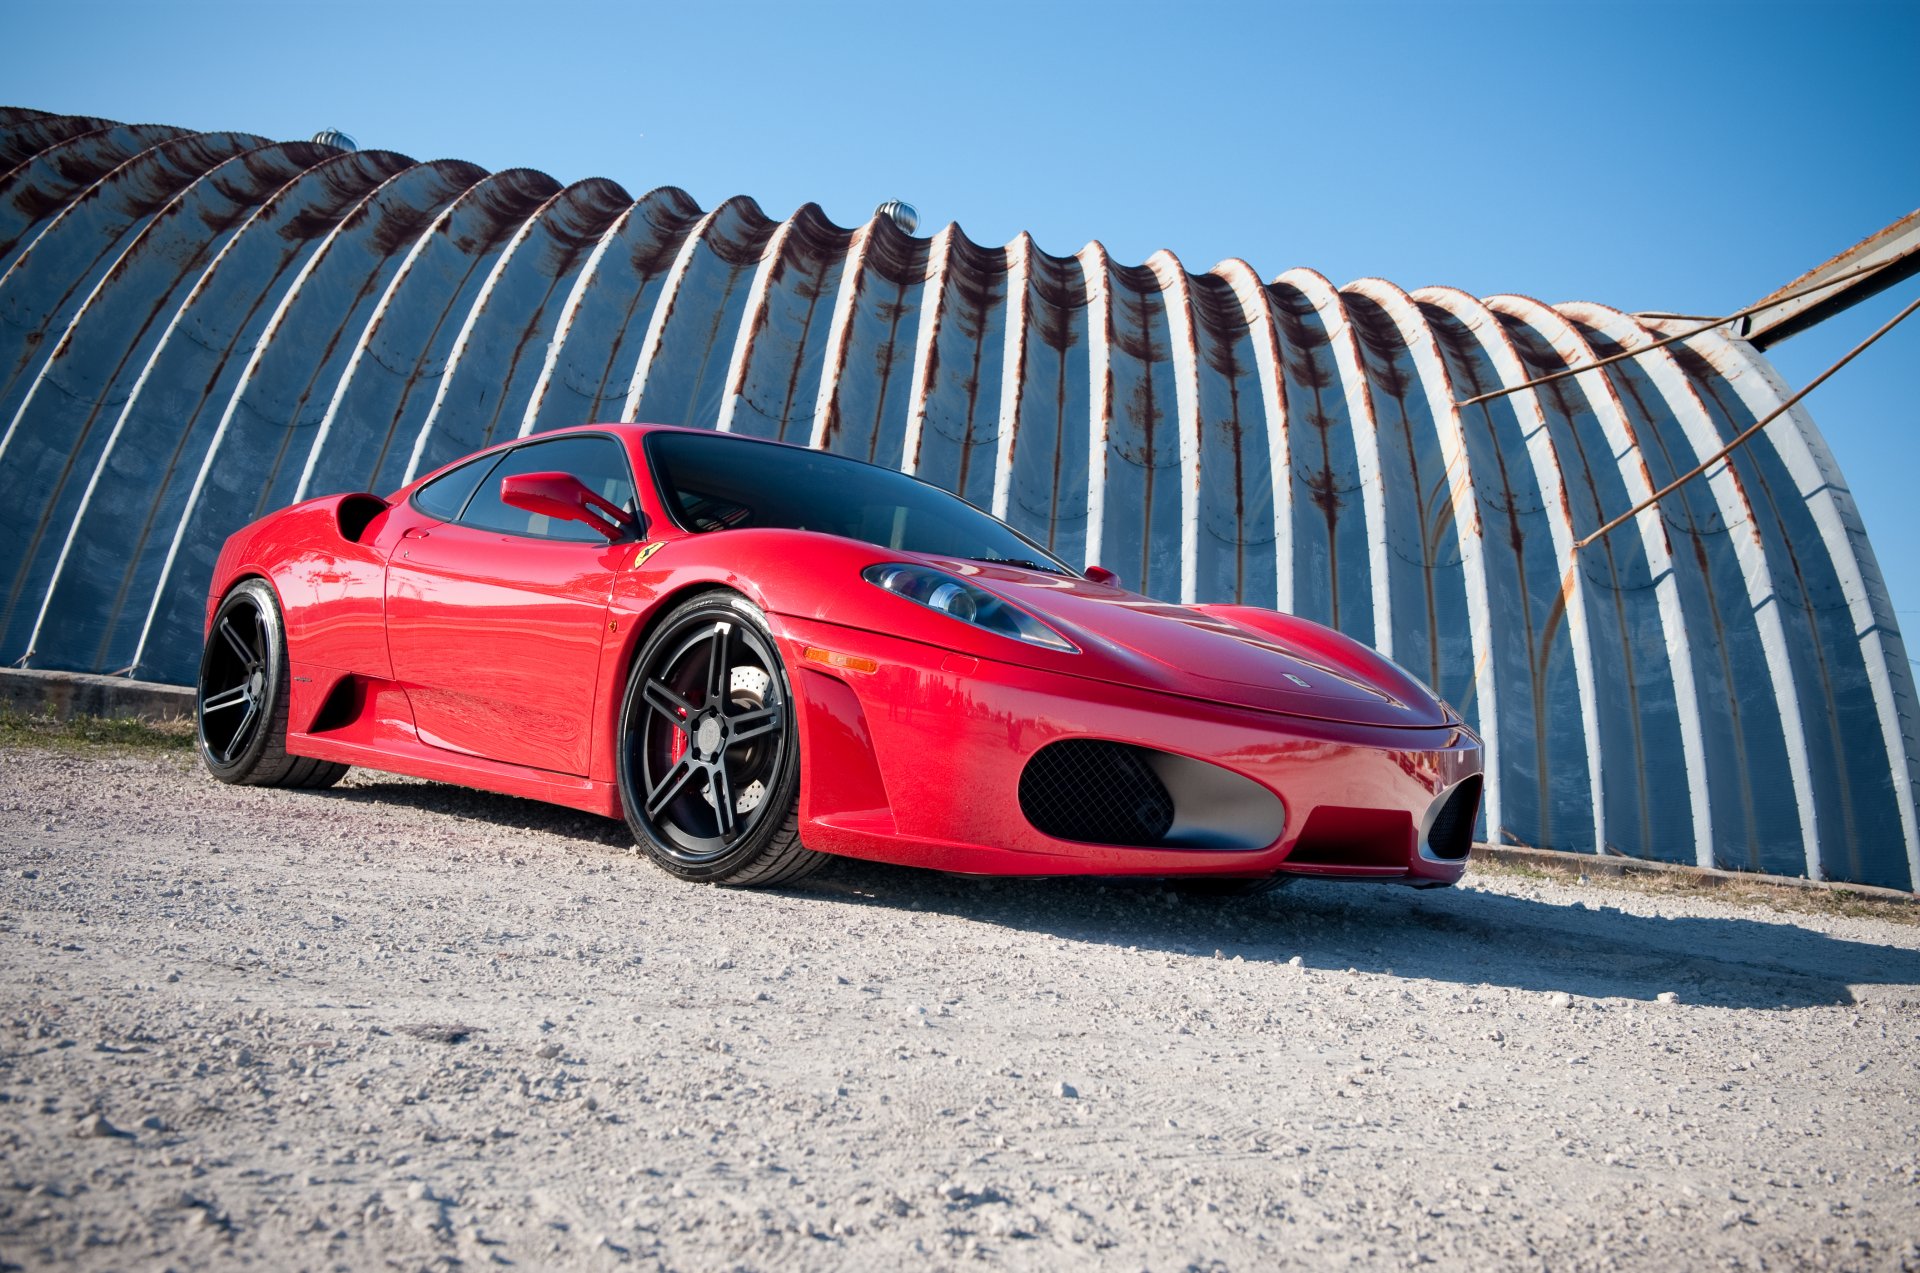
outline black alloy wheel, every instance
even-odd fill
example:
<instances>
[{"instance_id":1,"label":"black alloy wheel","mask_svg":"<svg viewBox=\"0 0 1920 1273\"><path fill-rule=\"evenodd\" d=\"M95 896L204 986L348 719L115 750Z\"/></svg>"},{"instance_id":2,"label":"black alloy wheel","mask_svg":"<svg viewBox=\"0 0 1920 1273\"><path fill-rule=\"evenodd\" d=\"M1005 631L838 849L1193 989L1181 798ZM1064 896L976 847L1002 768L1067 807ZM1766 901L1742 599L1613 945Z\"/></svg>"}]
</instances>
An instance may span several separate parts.
<instances>
[{"instance_id":1,"label":"black alloy wheel","mask_svg":"<svg viewBox=\"0 0 1920 1273\"><path fill-rule=\"evenodd\" d=\"M236 583L219 605L203 652L198 679L196 731L198 749L205 766L220 781L245 785L317 788L333 785L348 771L348 765L289 755L285 748L289 702L286 648L280 612L272 587L259 577Z\"/></svg>"},{"instance_id":2,"label":"black alloy wheel","mask_svg":"<svg viewBox=\"0 0 1920 1273\"><path fill-rule=\"evenodd\" d=\"M657 865L684 880L741 886L788 883L816 870L826 858L801 846L798 834L799 756L789 680L763 615L738 594L715 589L677 606L648 638L634 664L623 708L619 774L623 806L637 840Z\"/></svg>"}]
</instances>

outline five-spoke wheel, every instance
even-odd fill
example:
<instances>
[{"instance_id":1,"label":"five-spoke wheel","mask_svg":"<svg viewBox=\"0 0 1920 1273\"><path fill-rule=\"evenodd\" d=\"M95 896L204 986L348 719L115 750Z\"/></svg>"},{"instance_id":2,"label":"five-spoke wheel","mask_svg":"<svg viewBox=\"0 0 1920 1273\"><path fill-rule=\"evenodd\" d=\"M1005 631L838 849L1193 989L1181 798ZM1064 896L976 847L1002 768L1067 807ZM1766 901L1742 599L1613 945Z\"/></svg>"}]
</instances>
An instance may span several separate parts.
<instances>
[{"instance_id":1,"label":"five-spoke wheel","mask_svg":"<svg viewBox=\"0 0 1920 1273\"><path fill-rule=\"evenodd\" d=\"M246 785L328 787L347 772L347 765L289 755L285 748L288 708L286 649L279 608L272 588L263 579L249 578L231 589L218 607L202 658L198 684L197 743L206 768L222 781Z\"/></svg>"},{"instance_id":2,"label":"five-spoke wheel","mask_svg":"<svg viewBox=\"0 0 1920 1273\"><path fill-rule=\"evenodd\" d=\"M683 879L736 885L785 883L815 869L823 858L801 847L797 832L798 757L788 678L764 616L736 594L717 591L697 596L668 615L648 639L634 663L623 712L620 758L621 793L635 836L658 864Z\"/></svg>"}]
</instances>

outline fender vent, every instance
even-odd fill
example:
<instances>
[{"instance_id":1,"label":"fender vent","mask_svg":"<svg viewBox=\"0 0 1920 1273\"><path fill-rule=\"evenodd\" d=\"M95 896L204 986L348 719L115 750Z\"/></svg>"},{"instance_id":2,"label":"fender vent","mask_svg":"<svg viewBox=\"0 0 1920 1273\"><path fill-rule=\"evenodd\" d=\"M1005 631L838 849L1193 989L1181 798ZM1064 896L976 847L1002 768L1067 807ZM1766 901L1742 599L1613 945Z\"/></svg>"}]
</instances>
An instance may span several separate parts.
<instances>
[{"instance_id":1,"label":"fender vent","mask_svg":"<svg viewBox=\"0 0 1920 1273\"><path fill-rule=\"evenodd\" d=\"M1461 782L1448 797L1434 819L1427 838L1428 849L1437 859L1456 861L1467 857L1471 848L1481 795L1482 777L1475 775Z\"/></svg>"},{"instance_id":2,"label":"fender vent","mask_svg":"<svg viewBox=\"0 0 1920 1273\"><path fill-rule=\"evenodd\" d=\"M341 536L349 542L358 543L374 519L387 510L389 506L384 500L370 494L358 493L343 497L335 509Z\"/></svg>"},{"instance_id":3,"label":"fender vent","mask_svg":"<svg viewBox=\"0 0 1920 1273\"><path fill-rule=\"evenodd\" d=\"M1108 741L1076 739L1052 743L1036 752L1023 771L1018 790L1022 811L1033 827L1057 839L1136 847L1163 843L1174 822L1174 802L1164 783L1147 761L1145 749Z\"/></svg>"}]
</instances>

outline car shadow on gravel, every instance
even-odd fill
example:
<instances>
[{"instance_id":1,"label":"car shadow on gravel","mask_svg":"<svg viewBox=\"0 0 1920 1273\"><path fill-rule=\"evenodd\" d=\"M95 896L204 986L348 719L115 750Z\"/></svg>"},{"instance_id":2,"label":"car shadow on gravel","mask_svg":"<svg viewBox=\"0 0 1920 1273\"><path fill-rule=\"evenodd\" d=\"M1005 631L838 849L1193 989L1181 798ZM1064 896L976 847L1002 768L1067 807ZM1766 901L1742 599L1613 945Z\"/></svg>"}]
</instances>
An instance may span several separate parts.
<instances>
[{"instance_id":1,"label":"car shadow on gravel","mask_svg":"<svg viewBox=\"0 0 1920 1273\"><path fill-rule=\"evenodd\" d=\"M1430 981L1645 1000L1673 991L1683 1002L1737 1008L1775 1009L1852 1003L1859 985L1920 986L1920 951L1839 939L1798 924L1795 918L1651 917L1620 912L1603 901L1565 905L1475 890L1412 891L1394 887L1301 881L1279 892L1252 898L1195 900L1146 881L980 879L848 861L804 889L822 903L939 912L984 924L1139 950L1283 965L1297 955L1308 968L1376 973Z\"/></svg>"},{"instance_id":2,"label":"car shadow on gravel","mask_svg":"<svg viewBox=\"0 0 1920 1273\"><path fill-rule=\"evenodd\" d=\"M1170 892L1152 880L980 878L842 859L803 884L773 892L819 906L935 912L972 922L1133 950L1283 965L1296 955L1310 968L1359 971L1458 984L1647 1000L1672 990L1686 1003L1764 1009L1852 1003L1859 985L1920 986L1920 951L1833 938L1780 913L1766 918L1637 916L1611 908L1597 889L1593 902L1565 905L1477 890L1430 890L1303 881L1276 893L1252 898L1197 899ZM318 795L356 803L396 805L582 840L627 853L632 842L625 824L548 804L427 781L368 775Z\"/></svg>"},{"instance_id":3,"label":"car shadow on gravel","mask_svg":"<svg viewBox=\"0 0 1920 1273\"><path fill-rule=\"evenodd\" d=\"M358 770L354 781L314 793L320 797L373 806L399 806L483 822L491 826L520 828L630 850L633 839L625 824L592 814L542 802L428 781L380 774L361 777Z\"/></svg>"}]
</instances>

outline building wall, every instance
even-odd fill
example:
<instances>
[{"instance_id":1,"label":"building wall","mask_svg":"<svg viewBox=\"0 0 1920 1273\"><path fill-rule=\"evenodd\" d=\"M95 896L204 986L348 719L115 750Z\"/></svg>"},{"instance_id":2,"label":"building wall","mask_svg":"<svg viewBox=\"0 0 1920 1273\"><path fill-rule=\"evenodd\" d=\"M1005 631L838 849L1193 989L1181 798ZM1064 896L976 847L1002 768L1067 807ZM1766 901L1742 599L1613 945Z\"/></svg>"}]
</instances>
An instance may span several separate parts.
<instances>
[{"instance_id":1,"label":"building wall","mask_svg":"<svg viewBox=\"0 0 1920 1273\"><path fill-rule=\"evenodd\" d=\"M1786 395L1763 356L1718 331L1538 388L1460 407L1481 392L1652 344L1665 329L1615 309L1360 280L1339 289L1307 268L1264 279L1240 260L1194 275L1169 253L1126 266L1095 245L1055 258L1022 236L1001 249L971 244L954 227L917 239L881 219L846 230L810 205L777 222L744 197L705 211L672 187L635 197L602 178L563 187L542 173L67 116L0 110L0 653L8 664L192 680L204 591L218 545L236 527L291 500L346 489L386 490L488 442L599 418L683 423L801 442L893 465L962 493L1073 561L1098 561L1157 598L1277 605L1379 646L1473 719L1491 751L1485 834L1494 840L1912 887L1920 873L1912 671L1847 486L1812 420L1797 408L1709 473L1582 552L1572 542L1707 456Z\"/></svg>"}]
</instances>

